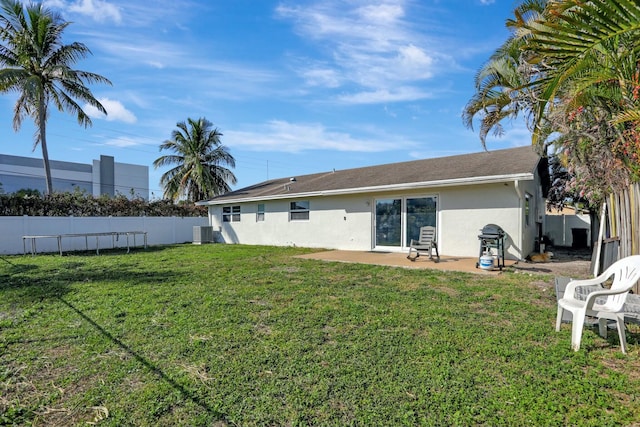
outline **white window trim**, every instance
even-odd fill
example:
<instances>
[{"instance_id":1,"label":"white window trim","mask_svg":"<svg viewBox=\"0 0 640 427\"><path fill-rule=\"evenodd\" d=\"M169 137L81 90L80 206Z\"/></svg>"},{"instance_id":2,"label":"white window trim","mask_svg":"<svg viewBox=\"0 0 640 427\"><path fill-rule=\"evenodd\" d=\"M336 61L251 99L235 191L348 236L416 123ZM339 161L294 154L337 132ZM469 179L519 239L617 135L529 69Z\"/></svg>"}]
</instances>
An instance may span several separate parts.
<instances>
[{"instance_id":1,"label":"white window trim","mask_svg":"<svg viewBox=\"0 0 640 427\"><path fill-rule=\"evenodd\" d=\"M525 226L527 227L531 226L531 222L532 208L533 197L530 193L526 192L525 193L525 204L524 208L525 222Z\"/></svg>"},{"instance_id":2,"label":"white window trim","mask_svg":"<svg viewBox=\"0 0 640 427\"><path fill-rule=\"evenodd\" d=\"M301 201L290 202L289 205L289 222L309 221L310 217L310 202L307 200L299 200ZM292 204L294 204L295 203L306 203L308 207L305 209L292 209ZM293 218L293 214L300 213L305 213L306 211L307 217L305 218Z\"/></svg>"},{"instance_id":3,"label":"white window trim","mask_svg":"<svg viewBox=\"0 0 640 427\"><path fill-rule=\"evenodd\" d=\"M228 206L223 206L222 211L222 223L238 222L242 221L241 220L241 205L230 205ZM226 217L229 220L225 220ZM227 210L227 212L224 211Z\"/></svg>"},{"instance_id":4,"label":"white window trim","mask_svg":"<svg viewBox=\"0 0 640 427\"><path fill-rule=\"evenodd\" d=\"M265 220L265 204L263 203L257 205L256 214L256 222L264 222Z\"/></svg>"}]
</instances>

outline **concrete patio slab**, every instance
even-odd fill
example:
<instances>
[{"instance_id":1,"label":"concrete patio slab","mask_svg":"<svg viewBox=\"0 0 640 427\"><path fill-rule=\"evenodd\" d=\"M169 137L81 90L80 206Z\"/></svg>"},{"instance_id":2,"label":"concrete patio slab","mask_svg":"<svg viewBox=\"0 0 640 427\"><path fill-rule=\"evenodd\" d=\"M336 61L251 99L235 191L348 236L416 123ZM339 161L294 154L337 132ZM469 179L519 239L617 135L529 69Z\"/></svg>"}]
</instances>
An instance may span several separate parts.
<instances>
[{"instance_id":1,"label":"concrete patio slab","mask_svg":"<svg viewBox=\"0 0 640 427\"><path fill-rule=\"evenodd\" d=\"M409 260L406 253L391 252L357 251L331 250L296 256L300 258L339 262L370 264L419 269L430 269L446 271L452 271L467 272L481 274L498 274L502 272L497 268L490 270L486 270L479 268L475 268L479 258L472 258L441 256L439 263L432 260L427 256L423 255L419 257L414 261ZM505 267L507 268L516 264L516 261L506 260Z\"/></svg>"}]
</instances>

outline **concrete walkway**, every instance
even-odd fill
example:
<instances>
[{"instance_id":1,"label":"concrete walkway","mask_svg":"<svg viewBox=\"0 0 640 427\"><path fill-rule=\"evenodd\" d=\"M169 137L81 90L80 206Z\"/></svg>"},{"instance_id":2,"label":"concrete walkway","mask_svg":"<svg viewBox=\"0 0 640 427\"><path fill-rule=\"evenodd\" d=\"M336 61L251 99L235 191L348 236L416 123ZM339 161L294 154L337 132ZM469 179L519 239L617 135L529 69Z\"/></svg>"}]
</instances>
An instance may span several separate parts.
<instances>
[{"instance_id":1,"label":"concrete walkway","mask_svg":"<svg viewBox=\"0 0 640 427\"><path fill-rule=\"evenodd\" d=\"M455 271L482 274L500 274L501 272L497 267L492 270L484 270L480 268L475 268L479 258L472 258L441 256L440 262L436 262L423 254L414 261L409 260L406 253L386 252L378 252L332 250L297 256L298 258L313 259L327 261L381 265L420 269L430 269L448 271ZM505 260L505 268L515 265L516 261Z\"/></svg>"}]
</instances>

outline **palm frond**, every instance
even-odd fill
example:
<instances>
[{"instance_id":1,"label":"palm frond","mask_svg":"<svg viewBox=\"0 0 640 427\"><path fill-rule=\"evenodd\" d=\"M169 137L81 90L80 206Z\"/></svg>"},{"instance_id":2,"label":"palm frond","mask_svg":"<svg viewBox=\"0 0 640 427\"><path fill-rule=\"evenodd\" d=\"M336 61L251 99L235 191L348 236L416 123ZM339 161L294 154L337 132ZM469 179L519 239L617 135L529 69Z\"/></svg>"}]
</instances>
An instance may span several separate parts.
<instances>
[{"instance_id":1,"label":"palm frond","mask_svg":"<svg viewBox=\"0 0 640 427\"><path fill-rule=\"evenodd\" d=\"M155 160L153 164L156 168L169 165L177 165L162 175L161 182L165 190L165 196L174 200L180 197L186 197L193 202L208 197L213 197L230 191L230 184L236 184L236 178L228 167L235 168L235 160L228 150L220 141L222 134L218 128L213 127L212 123L204 118L194 119L190 118L185 122L180 122L176 124L177 129L172 131L172 139L164 141L160 146L160 150L169 150L175 154L162 156Z\"/></svg>"},{"instance_id":2,"label":"palm frond","mask_svg":"<svg viewBox=\"0 0 640 427\"><path fill-rule=\"evenodd\" d=\"M640 123L640 109L630 109L620 113L613 117L611 123L615 125L630 122Z\"/></svg>"}]
</instances>

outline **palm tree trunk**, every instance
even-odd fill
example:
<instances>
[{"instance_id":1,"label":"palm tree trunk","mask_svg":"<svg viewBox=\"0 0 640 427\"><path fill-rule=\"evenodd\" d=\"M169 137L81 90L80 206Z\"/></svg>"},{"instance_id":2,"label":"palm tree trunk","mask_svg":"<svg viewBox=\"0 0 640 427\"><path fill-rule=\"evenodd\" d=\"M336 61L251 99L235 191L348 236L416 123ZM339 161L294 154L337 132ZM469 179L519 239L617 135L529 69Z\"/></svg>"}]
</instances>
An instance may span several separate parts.
<instances>
[{"instance_id":1,"label":"palm tree trunk","mask_svg":"<svg viewBox=\"0 0 640 427\"><path fill-rule=\"evenodd\" d=\"M38 118L37 116L39 137L43 156L43 161L45 173L46 194L51 195L53 192L52 181L48 151L46 140L46 110L43 93L41 92L38 102Z\"/></svg>"}]
</instances>

